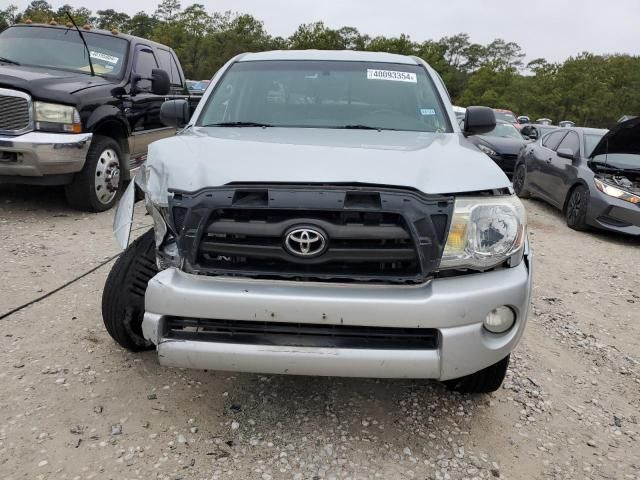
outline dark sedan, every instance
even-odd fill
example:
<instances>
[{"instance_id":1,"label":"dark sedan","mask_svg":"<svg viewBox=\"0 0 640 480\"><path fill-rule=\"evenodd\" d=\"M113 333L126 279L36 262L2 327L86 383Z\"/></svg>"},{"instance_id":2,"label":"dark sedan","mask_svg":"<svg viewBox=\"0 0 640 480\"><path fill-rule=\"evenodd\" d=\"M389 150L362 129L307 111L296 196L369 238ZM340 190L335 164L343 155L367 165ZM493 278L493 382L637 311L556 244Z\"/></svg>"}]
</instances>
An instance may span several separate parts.
<instances>
[{"instance_id":1,"label":"dark sedan","mask_svg":"<svg viewBox=\"0 0 640 480\"><path fill-rule=\"evenodd\" d=\"M640 236L640 118L616 125L611 131L582 128L562 128L546 134L538 141L529 144L519 155L513 182L515 192L522 198L533 196L542 199L563 211L568 226L579 231L594 227Z\"/></svg>"},{"instance_id":2,"label":"dark sedan","mask_svg":"<svg viewBox=\"0 0 640 480\"><path fill-rule=\"evenodd\" d=\"M525 145L528 142L514 125L505 121L498 120L494 129L486 134L467 137L469 141L494 160L503 171L509 175L513 173L516 160L520 151Z\"/></svg>"}]
</instances>

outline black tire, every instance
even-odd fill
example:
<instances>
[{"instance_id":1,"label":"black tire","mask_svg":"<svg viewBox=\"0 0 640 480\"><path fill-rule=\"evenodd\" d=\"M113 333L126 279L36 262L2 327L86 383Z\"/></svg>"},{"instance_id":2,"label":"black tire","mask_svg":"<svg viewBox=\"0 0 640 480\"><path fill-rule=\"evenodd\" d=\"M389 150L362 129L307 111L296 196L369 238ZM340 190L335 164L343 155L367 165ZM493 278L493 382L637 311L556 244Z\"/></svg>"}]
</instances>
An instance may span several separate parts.
<instances>
[{"instance_id":1,"label":"black tire","mask_svg":"<svg viewBox=\"0 0 640 480\"><path fill-rule=\"evenodd\" d=\"M525 187L526 183L526 166L524 163L520 163L517 167L513 175L513 187L515 192L518 197L523 198L530 198L530 191Z\"/></svg>"},{"instance_id":2,"label":"black tire","mask_svg":"<svg viewBox=\"0 0 640 480\"><path fill-rule=\"evenodd\" d=\"M497 363L475 373L461 378L450 380L444 382L449 389L463 394L480 393L490 393L499 389L503 383L509 363L510 357L509 355Z\"/></svg>"},{"instance_id":3,"label":"black tire","mask_svg":"<svg viewBox=\"0 0 640 480\"><path fill-rule=\"evenodd\" d=\"M75 175L71 183L65 186L65 190L67 201L74 209L91 212L100 212L108 210L116 203L123 189L123 181L121 173L123 155L119 143L112 138L98 135L94 135L83 169Z\"/></svg>"},{"instance_id":4,"label":"black tire","mask_svg":"<svg viewBox=\"0 0 640 480\"><path fill-rule=\"evenodd\" d=\"M567 198L565 210L565 216L567 225L571 228L578 231L584 231L588 229L586 222L587 213L589 201L589 190L580 184L571 190Z\"/></svg>"},{"instance_id":5,"label":"black tire","mask_svg":"<svg viewBox=\"0 0 640 480\"><path fill-rule=\"evenodd\" d=\"M107 278L103 291L102 302L102 310L103 320L108 333L121 346L131 351L141 351L154 348L153 344L142 337L142 323L144 312L144 298L148 282L158 271L156 265L154 231L150 230L133 242L117 259Z\"/></svg>"}]
</instances>

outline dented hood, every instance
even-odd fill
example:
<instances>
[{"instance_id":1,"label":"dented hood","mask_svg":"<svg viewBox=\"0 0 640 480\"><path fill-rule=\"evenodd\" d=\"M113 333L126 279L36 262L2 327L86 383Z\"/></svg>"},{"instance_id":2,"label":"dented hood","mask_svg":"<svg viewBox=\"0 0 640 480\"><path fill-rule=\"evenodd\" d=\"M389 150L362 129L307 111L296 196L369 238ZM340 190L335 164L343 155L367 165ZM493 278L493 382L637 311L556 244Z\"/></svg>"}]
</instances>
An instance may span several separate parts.
<instances>
[{"instance_id":1,"label":"dented hood","mask_svg":"<svg viewBox=\"0 0 640 480\"><path fill-rule=\"evenodd\" d=\"M372 184L412 188L430 194L468 192L509 187L510 183L504 174L489 157L479 151L460 134L390 131L287 128L208 128L192 127L180 135L151 144L144 170L145 190L152 201L159 205L167 205L169 190L194 191L207 187L221 186L230 183L311 183Z\"/></svg>"}]
</instances>

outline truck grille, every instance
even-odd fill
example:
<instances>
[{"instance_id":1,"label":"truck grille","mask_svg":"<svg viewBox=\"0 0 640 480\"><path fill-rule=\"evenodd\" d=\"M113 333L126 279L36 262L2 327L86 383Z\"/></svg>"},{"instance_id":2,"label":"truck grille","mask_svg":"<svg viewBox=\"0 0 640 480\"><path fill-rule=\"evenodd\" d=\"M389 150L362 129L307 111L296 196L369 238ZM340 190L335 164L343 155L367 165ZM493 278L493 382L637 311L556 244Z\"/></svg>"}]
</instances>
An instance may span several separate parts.
<instances>
[{"instance_id":1,"label":"truck grille","mask_svg":"<svg viewBox=\"0 0 640 480\"><path fill-rule=\"evenodd\" d=\"M178 243L182 256L187 260L186 269L193 273L310 281L405 283L421 283L433 272L439 264L453 203L452 199L442 197L431 199L407 192L373 191L330 189L306 189L270 187L266 189L213 189L192 194L175 194L171 204L174 227L179 234ZM320 233L327 245L316 254L302 254L287 244L291 232L301 230Z\"/></svg>"},{"instance_id":2,"label":"truck grille","mask_svg":"<svg viewBox=\"0 0 640 480\"><path fill-rule=\"evenodd\" d=\"M199 319L168 317L166 321L163 336L170 339L212 342L278 346L329 348L427 350L437 349L439 341L438 330L428 328L398 328L296 323L243 321L210 319Z\"/></svg>"},{"instance_id":3,"label":"truck grille","mask_svg":"<svg viewBox=\"0 0 640 480\"><path fill-rule=\"evenodd\" d=\"M30 97L26 94L22 92L0 88L0 132L8 135L24 133L31 128L31 104Z\"/></svg>"}]
</instances>

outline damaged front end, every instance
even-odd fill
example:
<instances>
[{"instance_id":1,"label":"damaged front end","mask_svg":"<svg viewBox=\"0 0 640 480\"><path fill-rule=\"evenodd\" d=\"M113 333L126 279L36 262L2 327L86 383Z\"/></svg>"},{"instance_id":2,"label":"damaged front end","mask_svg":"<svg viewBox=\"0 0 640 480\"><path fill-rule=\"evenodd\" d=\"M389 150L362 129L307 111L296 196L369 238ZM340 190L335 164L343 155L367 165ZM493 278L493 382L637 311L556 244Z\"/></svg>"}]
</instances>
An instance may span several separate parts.
<instances>
[{"instance_id":1,"label":"damaged front end","mask_svg":"<svg viewBox=\"0 0 640 480\"><path fill-rule=\"evenodd\" d=\"M134 206L137 201L144 199L145 209L154 221L153 226L156 250L156 261L158 269L163 270L171 267L182 268L182 260L177 247L175 229L168 214L168 205L161 201L157 202L161 197L156 191L156 195L149 195L148 172L143 167L130 183L124 192L117 206L114 218L113 229L116 240L121 249L125 250L129 245L133 222Z\"/></svg>"}]
</instances>

